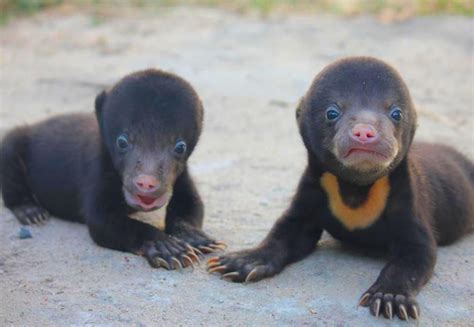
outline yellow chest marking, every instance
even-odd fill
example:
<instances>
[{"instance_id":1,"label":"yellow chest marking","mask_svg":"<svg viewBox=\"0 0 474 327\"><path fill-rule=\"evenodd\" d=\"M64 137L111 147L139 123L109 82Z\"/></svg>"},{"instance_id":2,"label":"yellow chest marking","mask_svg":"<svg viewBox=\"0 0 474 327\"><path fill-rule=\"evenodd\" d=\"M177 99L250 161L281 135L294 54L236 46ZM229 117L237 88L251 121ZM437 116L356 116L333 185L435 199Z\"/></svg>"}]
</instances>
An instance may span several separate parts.
<instances>
[{"instance_id":1,"label":"yellow chest marking","mask_svg":"<svg viewBox=\"0 0 474 327\"><path fill-rule=\"evenodd\" d=\"M390 186L388 178L386 176L378 180L373 184L368 193L367 198L363 204L356 208L352 208L346 205L343 201L340 193L339 184L336 176L330 173L324 173L320 180L321 185L328 197L330 210L335 217L349 230L360 229L366 228L374 223L380 216L385 208L390 190Z\"/></svg>"}]
</instances>

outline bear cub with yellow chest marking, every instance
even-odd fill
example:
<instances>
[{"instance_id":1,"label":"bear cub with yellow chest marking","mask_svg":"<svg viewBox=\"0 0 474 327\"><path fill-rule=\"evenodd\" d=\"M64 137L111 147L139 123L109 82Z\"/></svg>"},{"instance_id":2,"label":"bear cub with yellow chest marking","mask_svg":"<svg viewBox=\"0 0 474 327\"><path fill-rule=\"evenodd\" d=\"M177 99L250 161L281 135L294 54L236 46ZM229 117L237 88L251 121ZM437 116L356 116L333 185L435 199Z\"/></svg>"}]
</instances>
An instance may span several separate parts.
<instances>
[{"instance_id":1,"label":"bear cub with yellow chest marking","mask_svg":"<svg viewBox=\"0 0 474 327\"><path fill-rule=\"evenodd\" d=\"M399 74L385 62L369 57L345 58L328 66L317 76L297 109L297 120L302 138L308 153L308 163L290 207L276 223L268 235L258 247L213 258L208 261L208 269L236 282L254 281L277 274L287 265L311 254L324 229L337 239L354 244L389 250L390 259L375 282L360 298L360 304L369 307L371 314L391 319L395 315L402 319L418 319L421 311L414 297L431 277L436 259L436 246L451 243L474 228L474 164L464 156L448 146L417 143L412 144L416 126L416 114L408 89Z\"/></svg>"},{"instance_id":2,"label":"bear cub with yellow chest marking","mask_svg":"<svg viewBox=\"0 0 474 327\"><path fill-rule=\"evenodd\" d=\"M84 113L60 115L33 125L15 128L6 135L0 147L0 166L2 195L5 206L10 209L22 224L41 223L51 214L58 217L87 224L91 236L96 243L107 248L140 254L146 257L152 266L170 269L192 266L202 252L212 252L222 247L201 230L203 219L203 205L187 167L187 161L198 141L202 128L203 109L200 99L190 84L178 76L158 70L151 69L131 74L125 77L109 90L99 94L95 101L95 113ZM165 230L158 229L162 217L165 221Z\"/></svg>"}]
</instances>

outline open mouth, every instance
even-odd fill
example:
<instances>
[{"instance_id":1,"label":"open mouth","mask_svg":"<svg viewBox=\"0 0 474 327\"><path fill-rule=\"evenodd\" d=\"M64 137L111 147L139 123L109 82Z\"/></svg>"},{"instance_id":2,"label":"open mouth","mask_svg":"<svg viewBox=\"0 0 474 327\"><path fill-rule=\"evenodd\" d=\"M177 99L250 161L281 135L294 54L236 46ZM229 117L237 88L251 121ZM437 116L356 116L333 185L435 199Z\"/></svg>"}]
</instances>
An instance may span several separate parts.
<instances>
[{"instance_id":1,"label":"open mouth","mask_svg":"<svg viewBox=\"0 0 474 327\"><path fill-rule=\"evenodd\" d=\"M124 190L124 193L126 201L129 205L138 209L142 211L150 211L158 209L166 205L169 199L169 194L168 192L158 196L139 194L133 194L126 190Z\"/></svg>"},{"instance_id":2,"label":"open mouth","mask_svg":"<svg viewBox=\"0 0 474 327\"><path fill-rule=\"evenodd\" d=\"M136 195L136 196L139 201L140 202L145 205L150 205L156 202L157 198L156 197L152 197L141 195Z\"/></svg>"}]
</instances>

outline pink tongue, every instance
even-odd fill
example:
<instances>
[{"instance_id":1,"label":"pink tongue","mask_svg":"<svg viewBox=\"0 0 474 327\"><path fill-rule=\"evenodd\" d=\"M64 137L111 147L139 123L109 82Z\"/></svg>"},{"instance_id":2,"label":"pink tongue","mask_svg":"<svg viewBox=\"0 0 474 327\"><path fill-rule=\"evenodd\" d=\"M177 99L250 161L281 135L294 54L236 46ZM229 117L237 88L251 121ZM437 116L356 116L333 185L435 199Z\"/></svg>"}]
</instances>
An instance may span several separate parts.
<instances>
[{"instance_id":1,"label":"pink tongue","mask_svg":"<svg viewBox=\"0 0 474 327\"><path fill-rule=\"evenodd\" d=\"M140 195L137 195L141 202L145 204L145 205L149 205L153 203L156 199L157 198L152 197L148 197Z\"/></svg>"}]
</instances>

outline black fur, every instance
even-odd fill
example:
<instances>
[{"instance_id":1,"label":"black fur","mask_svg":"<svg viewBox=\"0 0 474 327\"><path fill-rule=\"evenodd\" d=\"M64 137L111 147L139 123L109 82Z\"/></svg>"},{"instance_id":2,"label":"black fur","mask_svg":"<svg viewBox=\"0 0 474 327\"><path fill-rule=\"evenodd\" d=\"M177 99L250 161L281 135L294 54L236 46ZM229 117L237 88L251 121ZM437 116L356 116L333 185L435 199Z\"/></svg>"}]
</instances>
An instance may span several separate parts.
<instances>
[{"instance_id":1,"label":"black fur","mask_svg":"<svg viewBox=\"0 0 474 327\"><path fill-rule=\"evenodd\" d=\"M2 194L5 206L12 210L22 224L41 223L49 214L69 220L86 223L95 242L101 246L117 250L143 254L154 267L163 266L171 269L192 264L197 258L195 248L202 247L204 252L217 244L201 231L203 219L203 205L187 169L187 161L197 142L201 131L203 115L202 104L194 90L185 80L168 73L151 69L126 76L111 89L98 95L95 102L96 114L73 114L58 116L30 126L16 128L6 135L0 148L0 166ZM155 209L150 207L145 210L133 201L140 192L137 188L136 178L141 175L151 176L160 182L154 190L143 194L152 198L169 200L166 215L166 230L162 231L150 225L128 217L136 212ZM125 134L129 141L127 150L117 148L117 137ZM178 153L174 150L178 140L186 143L185 153ZM126 198L127 191L132 201Z\"/></svg>"},{"instance_id":2,"label":"black fur","mask_svg":"<svg viewBox=\"0 0 474 327\"><path fill-rule=\"evenodd\" d=\"M297 120L303 140L308 152L308 163L290 207L276 223L266 238L258 247L210 259L209 264L210 270L219 272L236 282L254 281L277 274L287 265L311 254L324 229L337 239L354 244L387 250L390 255L389 261L376 281L361 298L360 304L370 307L371 313L377 316L381 314L388 318L397 315L403 319L418 318L420 311L414 297L431 277L436 259L436 244L449 244L472 230L474 225L474 165L460 153L446 146L417 143L411 145L416 125L416 114L407 87L397 72L382 61L372 58L361 57L340 60L325 68L316 78L301 102L297 112ZM389 178L390 191L382 212L372 224L363 228L348 229L331 211L328 195L321 183L321 177L328 172L336 175L342 200L348 207L358 208L367 200L369 191L376 181L385 176ZM358 123L370 124L378 133L378 141L364 146L377 152L377 157L367 154L355 158L348 155L354 146L353 129ZM328 121L325 110L335 104L342 114L336 121ZM402 120L394 121L390 115L394 107L402 110Z\"/></svg>"}]
</instances>

